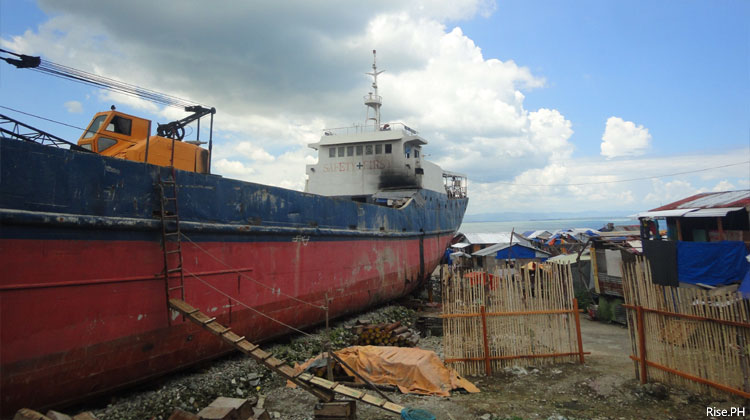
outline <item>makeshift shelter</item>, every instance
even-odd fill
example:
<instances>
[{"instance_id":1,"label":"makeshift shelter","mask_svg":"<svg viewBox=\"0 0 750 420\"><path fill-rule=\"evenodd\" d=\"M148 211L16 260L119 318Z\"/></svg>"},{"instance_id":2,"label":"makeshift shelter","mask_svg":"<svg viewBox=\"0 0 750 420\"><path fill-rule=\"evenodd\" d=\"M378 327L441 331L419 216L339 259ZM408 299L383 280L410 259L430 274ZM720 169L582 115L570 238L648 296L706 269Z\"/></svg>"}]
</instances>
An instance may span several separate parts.
<instances>
[{"instance_id":1,"label":"makeshift shelter","mask_svg":"<svg viewBox=\"0 0 750 420\"><path fill-rule=\"evenodd\" d=\"M666 219L668 239L673 240L699 242L711 242L725 240L734 240L750 243L750 190L738 190L721 192L697 194L681 200L647 211L638 213L637 217L641 222L641 236L645 239L651 239L654 235L650 234L649 229L653 220L658 219Z\"/></svg>"},{"instance_id":2,"label":"makeshift shelter","mask_svg":"<svg viewBox=\"0 0 750 420\"><path fill-rule=\"evenodd\" d=\"M668 286L695 284L712 287L736 283L744 278L748 269L748 263L746 257L750 251L750 190L740 190L710 193L701 193L636 215L641 221L641 239L644 253L650 262L652 278L655 283ZM667 219L667 237L663 238L654 230L654 220Z\"/></svg>"},{"instance_id":3,"label":"makeshift shelter","mask_svg":"<svg viewBox=\"0 0 750 420\"><path fill-rule=\"evenodd\" d=\"M513 261L514 263L522 265L532 261L536 262L540 262L544 261L552 255L548 252L544 251L535 247L528 241L522 238L515 238L523 241L516 243L499 243L474 253L472 255L476 260L482 262L475 265L489 270L502 265L507 261Z\"/></svg>"}]
</instances>

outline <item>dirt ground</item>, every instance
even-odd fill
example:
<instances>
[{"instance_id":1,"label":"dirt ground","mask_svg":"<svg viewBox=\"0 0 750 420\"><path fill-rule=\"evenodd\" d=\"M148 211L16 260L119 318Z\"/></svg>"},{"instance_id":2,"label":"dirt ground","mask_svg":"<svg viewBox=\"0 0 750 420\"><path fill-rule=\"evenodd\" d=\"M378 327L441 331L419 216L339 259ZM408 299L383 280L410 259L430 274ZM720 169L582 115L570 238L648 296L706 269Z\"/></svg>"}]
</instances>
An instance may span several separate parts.
<instances>
[{"instance_id":1,"label":"dirt ground","mask_svg":"<svg viewBox=\"0 0 750 420\"><path fill-rule=\"evenodd\" d=\"M584 350L592 353L586 356L586 364L568 363L537 368L516 368L497 373L490 377L469 377L481 390L479 394L455 393L449 398L408 395L397 393L387 393L396 403L409 407L427 409L439 419L453 420L466 419L496 420L501 419L618 419L692 419L711 418L706 415L706 406L725 408L742 406L742 400L718 399L656 384L641 386L635 378L633 363L628 357L630 347L627 328L619 325L598 323L585 318L581 320ZM313 398L300 389L289 389L279 385L268 391L267 407L285 419L312 419L311 408L315 402ZM357 408L358 418L372 420L398 418L371 407L360 404ZM430 337L420 341L420 347L434 349L439 355L442 351L441 337Z\"/></svg>"},{"instance_id":2,"label":"dirt ground","mask_svg":"<svg viewBox=\"0 0 750 420\"><path fill-rule=\"evenodd\" d=\"M592 321L583 316L581 322L584 350L588 352L585 364L569 362L535 368L507 368L489 377L467 377L480 389L480 393L453 392L451 397L405 395L398 392L385 392L393 402L408 407L428 410L441 420L521 420L534 419L557 420L590 419L708 419L706 410L708 406L723 409L743 406L743 400L728 397L718 398L652 383L641 386L635 378L635 367L628 357L630 353L629 332L623 326ZM196 413L218 396L254 398L260 393L266 395L266 407L277 419L298 420L312 420L315 399L303 390L287 388L285 381L241 354L234 354L223 359L102 400L100 404L71 408L68 412L93 411L100 420L167 419L176 406ZM285 354L287 360L303 361L319 352L322 334L319 330L308 337L291 337L276 343L266 343L263 347L277 355ZM359 316L368 319L379 316L410 316L402 306L389 306L339 322L353 324ZM378 409L361 403L357 407L358 419L381 420L400 418ZM419 347L434 351L443 359L442 337L433 336L420 339ZM344 331L343 326L331 331Z\"/></svg>"}]
</instances>

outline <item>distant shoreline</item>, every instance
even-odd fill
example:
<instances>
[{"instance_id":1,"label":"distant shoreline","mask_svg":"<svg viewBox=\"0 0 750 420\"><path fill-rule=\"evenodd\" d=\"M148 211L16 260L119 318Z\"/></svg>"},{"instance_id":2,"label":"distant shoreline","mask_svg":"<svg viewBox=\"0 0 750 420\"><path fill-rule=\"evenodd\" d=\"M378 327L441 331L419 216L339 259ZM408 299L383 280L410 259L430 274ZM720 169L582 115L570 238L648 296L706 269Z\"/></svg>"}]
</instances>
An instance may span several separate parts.
<instances>
[{"instance_id":1,"label":"distant shoreline","mask_svg":"<svg viewBox=\"0 0 750 420\"><path fill-rule=\"evenodd\" d=\"M464 221L458 231L462 233L483 233L510 232L514 230L519 233L527 231L538 230L546 230L551 232L562 229L575 228L581 228L598 230L603 227L608 223L612 223L616 225L631 225L638 224L638 220L627 217L593 217L585 218L538 219L532 219L509 221Z\"/></svg>"}]
</instances>

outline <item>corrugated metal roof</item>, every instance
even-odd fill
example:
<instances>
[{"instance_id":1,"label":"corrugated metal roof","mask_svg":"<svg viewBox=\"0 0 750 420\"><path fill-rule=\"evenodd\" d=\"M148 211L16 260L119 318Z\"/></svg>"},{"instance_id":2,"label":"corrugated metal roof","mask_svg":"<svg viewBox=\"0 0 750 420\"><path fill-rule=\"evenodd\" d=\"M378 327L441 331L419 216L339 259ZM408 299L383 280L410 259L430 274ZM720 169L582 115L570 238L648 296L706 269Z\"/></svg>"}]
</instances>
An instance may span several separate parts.
<instances>
[{"instance_id":1,"label":"corrugated metal roof","mask_svg":"<svg viewBox=\"0 0 750 420\"><path fill-rule=\"evenodd\" d=\"M529 239L536 239L534 238L546 239L550 237L552 233L546 230L536 230L534 231L530 231L525 233L524 236Z\"/></svg>"},{"instance_id":2,"label":"corrugated metal roof","mask_svg":"<svg viewBox=\"0 0 750 420\"><path fill-rule=\"evenodd\" d=\"M729 213L735 211L742 210L744 207L727 207L723 208L715 208L699 209L685 214L684 217L724 217Z\"/></svg>"},{"instance_id":3,"label":"corrugated metal roof","mask_svg":"<svg viewBox=\"0 0 750 420\"><path fill-rule=\"evenodd\" d=\"M557 256L549 258L547 261L549 262L564 263L577 263L578 254L562 254ZM579 258L583 261L590 261L591 259L590 254L584 254Z\"/></svg>"},{"instance_id":4,"label":"corrugated metal roof","mask_svg":"<svg viewBox=\"0 0 750 420\"><path fill-rule=\"evenodd\" d=\"M465 233L464 236L467 242L471 244L488 244L505 243L510 242L511 232L502 232L500 233ZM518 240L519 236L518 234L514 234L514 243Z\"/></svg>"},{"instance_id":5,"label":"corrugated metal roof","mask_svg":"<svg viewBox=\"0 0 750 420\"><path fill-rule=\"evenodd\" d=\"M750 189L748 190L743 190L707 193L702 193L650 210L655 211L679 209L704 208L714 208L743 207L750 206Z\"/></svg>"},{"instance_id":6,"label":"corrugated metal roof","mask_svg":"<svg viewBox=\"0 0 750 420\"><path fill-rule=\"evenodd\" d=\"M641 212L636 215L639 218L646 217L655 218L674 217L678 217L682 216L687 213L698 209L692 208L688 208L686 209L681 209L659 210L650 210L652 211Z\"/></svg>"}]
</instances>

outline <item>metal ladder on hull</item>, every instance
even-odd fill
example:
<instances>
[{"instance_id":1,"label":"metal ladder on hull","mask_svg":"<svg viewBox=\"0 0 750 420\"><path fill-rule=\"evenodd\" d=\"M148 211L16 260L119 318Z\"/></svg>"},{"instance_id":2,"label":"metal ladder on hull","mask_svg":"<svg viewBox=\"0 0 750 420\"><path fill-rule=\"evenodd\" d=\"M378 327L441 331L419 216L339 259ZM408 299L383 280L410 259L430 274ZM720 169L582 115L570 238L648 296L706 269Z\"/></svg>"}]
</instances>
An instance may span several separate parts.
<instances>
[{"instance_id":1,"label":"metal ladder on hull","mask_svg":"<svg viewBox=\"0 0 750 420\"><path fill-rule=\"evenodd\" d=\"M188 304L183 300L174 298L169 300L169 307L180 313L192 322L197 324L263 365L270 370L289 380L312 394L324 402L331 402L337 394L374 406L395 414L401 414L404 407L390 402L382 398L307 373L295 373L294 369L269 353L264 351L257 345L252 343L216 321L216 318L210 317Z\"/></svg>"},{"instance_id":2,"label":"metal ladder on hull","mask_svg":"<svg viewBox=\"0 0 750 420\"><path fill-rule=\"evenodd\" d=\"M167 179L160 179L159 186L162 232L162 243L164 266L162 274L164 279L166 300L168 308L170 299L175 297L185 301L183 260L181 242L180 221L177 200L178 189L173 167L171 177ZM171 325L171 318L168 313L168 318Z\"/></svg>"}]
</instances>

